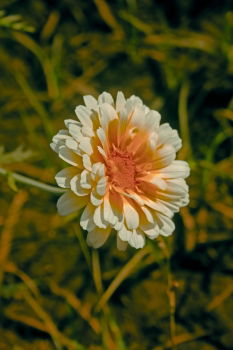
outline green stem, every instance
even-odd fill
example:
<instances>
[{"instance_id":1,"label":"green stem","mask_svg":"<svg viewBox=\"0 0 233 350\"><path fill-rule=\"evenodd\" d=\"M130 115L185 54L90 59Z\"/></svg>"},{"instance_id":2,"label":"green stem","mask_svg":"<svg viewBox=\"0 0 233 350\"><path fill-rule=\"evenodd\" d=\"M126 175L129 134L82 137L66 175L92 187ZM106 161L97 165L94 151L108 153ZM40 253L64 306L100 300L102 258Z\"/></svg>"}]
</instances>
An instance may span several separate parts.
<instances>
[{"instance_id":1,"label":"green stem","mask_svg":"<svg viewBox=\"0 0 233 350\"><path fill-rule=\"evenodd\" d=\"M190 89L190 85L186 80L181 87L179 97L178 109L179 121L180 127L181 137L183 141L183 146L185 151L185 155L190 157L192 156L192 152L190 139L189 130L188 109L188 98Z\"/></svg>"},{"instance_id":2,"label":"green stem","mask_svg":"<svg viewBox=\"0 0 233 350\"><path fill-rule=\"evenodd\" d=\"M122 282L124 280L128 277L137 264L148 254L152 251L151 250L149 246L147 246L137 252L120 271L102 295L98 302L96 306L96 311L98 311L103 308L112 295L116 290Z\"/></svg>"},{"instance_id":3,"label":"green stem","mask_svg":"<svg viewBox=\"0 0 233 350\"><path fill-rule=\"evenodd\" d=\"M0 174L3 175L7 176L10 175L14 180L28 185L33 186L46 191L57 194L61 194L65 192L65 190L57 187L55 186L49 185L30 178L23 175L18 174L7 170L2 168L0 168Z\"/></svg>"},{"instance_id":4,"label":"green stem","mask_svg":"<svg viewBox=\"0 0 233 350\"><path fill-rule=\"evenodd\" d=\"M102 279L101 275L101 271L99 255L98 251L94 249L92 249L92 264L93 274L93 278L97 292L100 296L103 291Z\"/></svg>"},{"instance_id":5,"label":"green stem","mask_svg":"<svg viewBox=\"0 0 233 350\"><path fill-rule=\"evenodd\" d=\"M168 290L169 308L170 308L169 312L170 326L170 334L171 344L172 350L175 350L176 348L175 339L174 341L176 334L176 330L175 311L175 293L173 283L171 268L170 259L170 252L169 255L167 258L167 272Z\"/></svg>"},{"instance_id":6,"label":"green stem","mask_svg":"<svg viewBox=\"0 0 233 350\"><path fill-rule=\"evenodd\" d=\"M165 239L160 239L159 241L159 245L163 252L166 260L167 283L168 287L167 292L169 304L169 321L171 348L172 350L176 350L175 335L176 337L176 327L175 312L176 308L175 291L175 287L172 275L171 266L171 256L169 244Z\"/></svg>"}]
</instances>

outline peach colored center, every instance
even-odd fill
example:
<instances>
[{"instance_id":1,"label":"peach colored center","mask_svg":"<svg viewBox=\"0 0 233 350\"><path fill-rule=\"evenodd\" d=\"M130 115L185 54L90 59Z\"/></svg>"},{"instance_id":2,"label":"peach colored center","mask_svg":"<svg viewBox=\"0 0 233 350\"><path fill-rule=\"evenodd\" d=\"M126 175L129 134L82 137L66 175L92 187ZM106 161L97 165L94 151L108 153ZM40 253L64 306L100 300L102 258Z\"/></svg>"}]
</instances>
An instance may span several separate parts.
<instances>
[{"instance_id":1,"label":"peach colored center","mask_svg":"<svg viewBox=\"0 0 233 350\"><path fill-rule=\"evenodd\" d=\"M119 150L115 150L110 153L110 154L107 161L107 171L109 178L110 182L115 185L125 189L133 189L135 186L136 181L135 180L135 164L133 160L131 155L126 152L124 152Z\"/></svg>"}]
</instances>

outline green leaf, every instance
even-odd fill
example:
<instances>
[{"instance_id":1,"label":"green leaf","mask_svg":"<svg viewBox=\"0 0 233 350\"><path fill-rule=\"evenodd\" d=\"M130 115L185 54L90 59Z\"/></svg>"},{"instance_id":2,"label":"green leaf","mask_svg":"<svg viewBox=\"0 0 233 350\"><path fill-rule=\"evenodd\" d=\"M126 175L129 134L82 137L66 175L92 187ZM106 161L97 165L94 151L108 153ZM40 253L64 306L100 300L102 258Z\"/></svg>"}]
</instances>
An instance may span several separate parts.
<instances>
[{"instance_id":1,"label":"green leaf","mask_svg":"<svg viewBox=\"0 0 233 350\"><path fill-rule=\"evenodd\" d=\"M13 15L5 15L5 11L1 10L0 13L0 27L3 27L19 31L28 32L32 33L33 32L35 31L35 28L32 26L28 24L23 20L22 16L17 14Z\"/></svg>"},{"instance_id":2,"label":"green leaf","mask_svg":"<svg viewBox=\"0 0 233 350\"><path fill-rule=\"evenodd\" d=\"M24 150L22 145L20 145L13 151L9 152L5 152L3 146L0 146L0 164L9 164L15 162L21 162L27 160L32 157L35 156L35 152L34 152L30 150Z\"/></svg>"}]
</instances>

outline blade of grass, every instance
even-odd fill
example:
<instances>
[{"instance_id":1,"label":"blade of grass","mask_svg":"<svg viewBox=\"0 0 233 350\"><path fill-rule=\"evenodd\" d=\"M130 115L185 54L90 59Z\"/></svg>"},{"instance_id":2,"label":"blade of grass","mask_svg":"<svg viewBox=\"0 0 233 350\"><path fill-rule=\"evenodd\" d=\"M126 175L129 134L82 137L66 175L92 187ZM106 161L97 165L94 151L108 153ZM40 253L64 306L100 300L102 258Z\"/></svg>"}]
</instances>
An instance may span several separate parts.
<instances>
[{"instance_id":1,"label":"blade of grass","mask_svg":"<svg viewBox=\"0 0 233 350\"><path fill-rule=\"evenodd\" d=\"M110 311L108 307L108 305L105 305L100 316L101 324L101 333L103 345L103 348L107 350L109 349L116 350L116 344L114 340L110 331ZM98 250L92 249L92 275L95 286L98 296L102 295L103 289L101 270Z\"/></svg>"},{"instance_id":2,"label":"blade of grass","mask_svg":"<svg viewBox=\"0 0 233 350\"><path fill-rule=\"evenodd\" d=\"M169 325L171 348L172 350L176 350L176 344L175 340L176 334L176 326L175 315L176 303L175 288L175 284L173 280L171 269L170 249L168 241L160 237L158 241L159 242L159 246L163 252L166 260L167 284L167 292L169 304Z\"/></svg>"},{"instance_id":3,"label":"blade of grass","mask_svg":"<svg viewBox=\"0 0 233 350\"><path fill-rule=\"evenodd\" d=\"M117 21L112 12L110 7L106 1L104 0L93 0L95 4L100 15L107 25L111 28L112 28L115 33L116 36L120 38L122 38L124 33L123 34L123 30Z\"/></svg>"},{"instance_id":4,"label":"blade of grass","mask_svg":"<svg viewBox=\"0 0 233 350\"><path fill-rule=\"evenodd\" d=\"M185 158L186 156L190 158L192 157L192 152L190 138L189 130L188 111L188 97L190 89L190 85L186 80L182 85L180 90L178 107L178 111L179 121L180 127L181 137L183 141L183 151Z\"/></svg>"},{"instance_id":5,"label":"blade of grass","mask_svg":"<svg viewBox=\"0 0 233 350\"><path fill-rule=\"evenodd\" d=\"M225 287L223 291L218 295L213 298L207 306L207 310L210 311L211 311L218 307L219 306L227 299L233 294L233 286L232 284L227 287Z\"/></svg>"},{"instance_id":6,"label":"blade of grass","mask_svg":"<svg viewBox=\"0 0 233 350\"><path fill-rule=\"evenodd\" d=\"M40 293L39 294L39 290L37 287L36 283L26 274L16 266L13 262L9 261L8 262L6 266L6 271L19 277L24 283L35 297L38 297Z\"/></svg>"},{"instance_id":7,"label":"blade of grass","mask_svg":"<svg viewBox=\"0 0 233 350\"><path fill-rule=\"evenodd\" d=\"M233 135L233 131L229 128L225 130L220 132L219 132L213 140L209 147L207 152L206 153L205 161L208 163L213 163L214 165L214 161L215 155L219 146L227 139L232 137ZM205 189L207 184L209 180L210 170L209 171L206 167L203 172L202 183L203 181L203 189ZM216 164L213 166L216 167Z\"/></svg>"},{"instance_id":8,"label":"blade of grass","mask_svg":"<svg viewBox=\"0 0 233 350\"><path fill-rule=\"evenodd\" d=\"M205 331L204 331L200 330L202 331L197 331L197 332L192 334L190 333L186 333L175 336L174 341L175 345L178 346L188 343L190 343L198 340L209 335L210 334ZM151 350L172 350L172 345L170 341L167 341L163 347L157 346Z\"/></svg>"},{"instance_id":9,"label":"blade of grass","mask_svg":"<svg viewBox=\"0 0 233 350\"><path fill-rule=\"evenodd\" d=\"M6 267L7 272L14 274L20 278L26 285L27 289L22 291L22 296L25 300L30 306L41 321L35 320L21 314L18 318L15 314L9 315L13 318L28 325L42 330L50 335L53 341L55 346L58 350L63 349L63 345L66 349L73 350L84 350L81 344L68 338L59 331L56 325L51 317L47 311L43 307L39 302L40 296L40 292L35 283L27 274L22 271L13 263L9 262ZM32 323L29 322L32 321Z\"/></svg>"},{"instance_id":10,"label":"blade of grass","mask_svg":"<svg viewBox=\"0 0 233 350\"><path fill-rule=\"evenodd\" d=\"M104 306L112 295L123 281L128 277L132 271L136 266L147 254L151 253L151 249L148 245L137 252L131 259L120 271L113 281L111 283L107 289L102 295L97 305L96 306L96 311L98 311L104 307Z\"/></svg>"},{"instance_id":11,"label":"blade of grass","mask_svg":"<svg viewBox=\"0 0 233 350\"><path fill-rule=\"evenodd\" d=\"M9 205L8 215L5 221L5 222L1 236L0 243L0 285L1 287L3 281L6 265L11 248L11 244L13 236L13 232L14 228L18 222L20 215L21 210L23 206L27 199L27 192L23 191L19 191L21 192L16 193L10 206Z\"/></svg>"},{"instance_id":12,"label":"blade of grass","mask_svg":"<svg viewBox=\"0 0 233 350\"><path fill-rule=\"evenodd\" d=\"M55 324L48 313L47 313L39 303L29 292L25 291L24 290L23 295L23 296L27 302L37 315L43 322L46 327L47 331L50 335L53 341L56 348L56 349L61 350L63 349L63 345L68 347L70 349L75 349L75 347L71 340L67 338L62 334L60 333Z\"/></svg>"},{"instance_id":13,"label":"blade of grass","mask_svg":"<svg viewBox=\"0 0 233 350\"><path fill-rule=\"evenodd\" d=\"M37 319L17 312L18 311L11 310L9 309L4 312L6 317L14 321L22 323L22 324L40 331L43 332L47 333L46 327L44 326L43 322L42 322Z\"/></svg>"},{"instance_id":14,"label":"blade of grass","mask_svg":"<svg viewBox=\"0 0 233 350\"><path fill-rule=\"evenodd\" d=\"M51 98L57 98L59 94L59 90L58 85L56 74L55 74L53 65L51 60L46 53L34 40L24 33L14 32L12 38L18 42L29 50L36 56L40 63L44 72L45 77L47 85L48 93Z\"/></svg>"},{"instance_id":15,"label":"blade of grass","mask_svg":"<svg viewBox=\"0 0 233 350\"><path fill-rule=\"evenodd\" d=\"M86 321L95 333L100 333L100 325L99 320L91 315L89 303L87 304L82 303L80 299L72 292L59 286L55 281L52 281L50 285L51 289L53 293L64 298L68 304L72 306L72 307L77 313L79 315Z\"/></svg>"},{"instance_id":16,"label":"blade of grass","mask_svg":"<svg viewBox=\"0 0 233 350\"><path fill-rule=\"evenodd\" d=\"M90 270L91 271L92 271L91 262L91 257L85 241L83 235L83 233L80 227L76 227L78 226L76 225L73 226L74 232L79 241L80 245L82 251L88 266Z\"/></svg>"},{"instance_id":17,"label":"blade of grass","mask_svg":"<svg viewBox=\"0 0 233 350\"><path fill-rule=\"evenodd\" d=\"M51 139L54 134L53 128L52 127L52 123L50 122L50 118L47 112L26 80L21 73L15 71L15 75L14 73L15 78L31 105L36 111L40 117L40 118L48 139Z\"/></svg>"},{"instance_id":18,"label":"blade of grass","mask_svg":"<svg viewBox=\"0 0 233 350\"><path fill-rule=\"evenodd\" d=\"M56 29L60 19L60 13L56 11L52 11L49 15L47 20L41 32L41 38L44 40L48 40L53 34L55 30Z\"/></svg>"},{"instance_id":19,"label":"blade of grass","mask_svg":"<svg viewBox=\"0 0 233 350\"><path fill-rule=\"evenodd\" d=\"M92 249L92 261L93 277L96 289L99 295L103 292L103 287L102 283L101 270L100 264L99 255L98 251L94 249Z\"/></svg>"}]
</instances>

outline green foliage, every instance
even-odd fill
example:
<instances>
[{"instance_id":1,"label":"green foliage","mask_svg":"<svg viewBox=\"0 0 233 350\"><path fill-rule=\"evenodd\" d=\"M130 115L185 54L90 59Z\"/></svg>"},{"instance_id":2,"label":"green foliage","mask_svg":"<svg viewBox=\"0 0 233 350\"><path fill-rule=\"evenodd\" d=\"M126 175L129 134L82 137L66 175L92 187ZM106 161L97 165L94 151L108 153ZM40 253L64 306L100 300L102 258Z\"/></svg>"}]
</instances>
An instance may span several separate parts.
<instances>
[{"instance_id":1,"label":"green foliage","mask_svg":"<svg viewBox=\"0 0 233 350\"><path fill-rule=\"evenodd\" d=\"M13 151L9 152L5 152L4 147L5 146L0 146L0 164L3 165L12 163L17 162L22 162L26 161L36 155L35 154L32 150L24 150L24 146L20 145Z\"/></svg>"},{"instance_id":2,"label":"green foliage","mask_svg":"<svg viewBox=\"0 0 233 350\"><path fill-rule=\"evenodd\" d=\"M230 350L232 346L232 285L230 277L233 268L232 257L233 202L232 198L233 70L233 15L231 1L212 2L182 1L109 1L104 0L82 1L73 0L50 2L43 0L28 1L3 1L4 11L0 11L0 91L1 140L0 163L7 171L8 178L1 177L0 216L0 306L1 310L0 349L49 350L59 349L116 350L176 350ZM160 111L164 120L179 130L184 144L178 158L188 160L192 169L189 180L191 204L175 217L177 231L166 241L150 242L144 250L137 252L130 249L124 253L117 251L114 237L95 255L85 244L85 237L78 224L77 214L62 218L56 214L56 196L34 187L15 185L11 172L19 172L42 182L54 183L54 174L64 165L48 147L54 131L63 128L63 119L75 118L74 107L81 103L83 94L97 95L105 89L114 95L121 89L127 96L138 95L151 107ZM177 346L171 344L170 333L175 333L173 340Z\"/></svg>"},{"instance_id":3,"label":"green foliage","mask_svg":"<svg viewBox=\"0 0 233 350\"><path fill-rule=\"evenodd\" d=\"M31 33L35 31L35 28L27 24L23 19L21 15L6 15L5 11L1 10L0 13L0 27L10 29L20 31L29 32Z\"/></svg>"}]
</instances>

